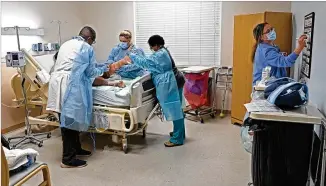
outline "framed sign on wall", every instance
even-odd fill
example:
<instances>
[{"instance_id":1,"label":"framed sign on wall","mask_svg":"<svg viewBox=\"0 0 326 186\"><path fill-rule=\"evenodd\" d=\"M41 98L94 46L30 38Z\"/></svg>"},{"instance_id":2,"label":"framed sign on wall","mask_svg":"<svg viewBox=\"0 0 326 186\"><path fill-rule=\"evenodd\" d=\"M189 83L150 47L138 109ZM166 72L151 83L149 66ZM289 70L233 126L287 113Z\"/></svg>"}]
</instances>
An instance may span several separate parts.
<instances>
[{"instance_id":1,"label":"framed sign on wall","mask_svg":"<svg viewBox=\"0 0 326 186\"><path fill-rule=\"evenodd\" d=\"M304 17L304 34L306 34L308 38L307 37L306 43L306 47L303 49L302 54L302 59L301 74L301 78L305 77L310 78L311 74L312 55L313 41L314 25L315 17L315 13L313 12L308 14Z\"/></svg>"}]
</instances>

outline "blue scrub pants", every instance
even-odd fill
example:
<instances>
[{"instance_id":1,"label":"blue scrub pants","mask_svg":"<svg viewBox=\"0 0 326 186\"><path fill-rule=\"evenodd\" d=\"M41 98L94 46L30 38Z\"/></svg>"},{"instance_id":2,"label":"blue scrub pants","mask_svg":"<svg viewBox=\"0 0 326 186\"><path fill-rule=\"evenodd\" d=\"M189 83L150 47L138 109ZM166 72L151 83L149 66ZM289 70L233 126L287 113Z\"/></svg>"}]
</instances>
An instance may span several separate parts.
<instances>
[{"instance_id":1,"label":"blue scrub pants","mask_svg":"<svg viewBox=\"0 0 326 186\"><path fill-rule=\"evenodd\" d=\"M170 142L176 144L180 144L181 146L184 142L185 138L185 131L184 118L181 119L173 121L173 135L170 139ZM179 93L181 105L182 105L183 97L183 87L181 88L179 88ZM182 109L181 107L180 109Z\"/></svg>"}]
</instances>

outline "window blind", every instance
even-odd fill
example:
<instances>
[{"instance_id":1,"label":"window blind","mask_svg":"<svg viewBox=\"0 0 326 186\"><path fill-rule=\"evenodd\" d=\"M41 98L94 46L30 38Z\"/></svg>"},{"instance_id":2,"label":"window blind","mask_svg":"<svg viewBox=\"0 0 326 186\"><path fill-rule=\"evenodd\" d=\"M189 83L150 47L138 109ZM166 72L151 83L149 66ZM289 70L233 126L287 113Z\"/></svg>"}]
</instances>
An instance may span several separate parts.
<instances>
[{"instance_id":1,"label":"window blind","mask_svg":"<svg viewBox=\"0 0 326 186\"><path fill-rule=\"evenodd\" d=\"M144 49L145 53L150 54L149 47L147 43L149 37L155 34L161 35L165 41L165 45L170 51L177 65L202 65L206 66L211 65L220 65L220 52L221 40L220 36L221 28L220 24L221 10L221 2L135 2L135 12L136 44L140 47Z\"/></svg>"}]
</instances>

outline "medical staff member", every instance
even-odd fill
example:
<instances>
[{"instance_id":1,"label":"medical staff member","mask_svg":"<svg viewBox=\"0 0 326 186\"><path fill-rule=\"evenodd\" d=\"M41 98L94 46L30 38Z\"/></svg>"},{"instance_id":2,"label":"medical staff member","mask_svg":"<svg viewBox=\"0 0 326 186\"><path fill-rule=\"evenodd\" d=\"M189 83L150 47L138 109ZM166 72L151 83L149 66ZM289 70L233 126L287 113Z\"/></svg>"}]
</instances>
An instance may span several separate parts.
<instances>
[{"instance_id":1,"label":"medical staff member","mask_svg":"<svg viewBox=\"0 0 326 186\"><path fill-rule=\"evenodd\" d=\"M167 147L173 147L185 144L184 143L185 137L184 114L182 108L182 101L184 81L183 76L176 76L180 78L177 79L174 73L175 65L173 60L168 50L164 46L165 42L162 36L154 35L149 38L148 43L153 54L148 57L134 53L131 51L126 54L128 55L125 59L129 62L131 58L132 63L150 72L152 75L153 82L156 88L156 95L161 106L163 110L166 120L173 121L173 132L169 141L168 141L163 144Z\"/></svg>"},{"instance_id":2,"label":"medical staff member","mask_svg":"<svg viewBox=\"0 0 326 186\"><path fill-rule=\"evenodd\" d=\"M306 35L301 36L298 41L298 45L294 51L290 55L286 56L282 55L279 48L273 43L276 39L276 32L274 28L269 24L265 22L257 25L253 30L253 35L256 42L254 46L253 53L254 71L253 76L253 83L252 81L253 86L261 80L262 76L262 72L265 67L270 66L271 68L270 77L274 76L276 78L286 77L286 67L292 67L301 52L305 46L305 39L307 39Z\"/></svg>"},{"instance_id":3,"label":"medical staff member","mask_svg":"<svg viewBox=\"0 0 326 186\"><path fill-rule=\"evenodd\" d=\"M90 27L86 26L80 31L79 36L66 42L60 47L49 83L47 110L59 113L63 144L63 154L61 166L63 168L70 168L83 167L87 165L87 162L76 158L76 156L90 156L91 152L82 149L79 139L79 131L86 131L91 121L93 101L92 94L92 79L102 75L110 70L107 65L97 65L92 45L95 43L96 35L95 31Z\"/></svg>"},{"instance_id":4,"label":"medical staff member","mask_svg":"<svg viewBox=\"0 0 326 186\"><path fill-rule=\"evenodd\" d=\"M122 59L126 56L126 54L128 51L128 49L135 53L139 54L140 55L145 56L145 55L143 50L132 43L132 33L128 30L123 30L119 35L119 37L120 43L112 49L111 53L109 55L107 62L109 64L116 62ZM133 64L129 64L122 67L118 70L115 72L120 76L125 78L129 78L133 79L139 76L143 76L145 72L144 70Z\"/></svg>"}]
</instances>

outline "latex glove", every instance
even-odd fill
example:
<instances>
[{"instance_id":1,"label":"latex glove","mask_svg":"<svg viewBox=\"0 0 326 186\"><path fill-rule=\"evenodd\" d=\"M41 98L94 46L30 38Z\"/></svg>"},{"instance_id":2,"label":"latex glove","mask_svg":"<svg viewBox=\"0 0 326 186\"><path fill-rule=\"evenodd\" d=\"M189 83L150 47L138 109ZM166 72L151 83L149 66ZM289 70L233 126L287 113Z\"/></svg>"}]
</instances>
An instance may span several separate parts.
<instances>
[{"instance_id":1,"label":"latex glove","mask_svg":"<svg viewBox=\"0 0 326 186\"><path fill-rule=\"evenodd\" d=\"M110 75L114 74L116 70L114 65L113 64L109 64L108 67L109 69L108 74Z\"/></svg>"},{"instance_id":2,"label":"latex glove","mask_svg":"<svg viewBox=\"0 0 326 186\"><path fill-rule=\"evenodd\" d=\"M123 81L119 81L117 84L118 87L123 88L125 87L125 85Z\"/></svg>"},{"instance_id":3,"label":"latex glove","mask_svg":"<svg viewBox=\"0 0 326 186\"><path fill-rule=\"evenodd\" d=\"M129 63L125 60L123 59L119 61L111 64L109 66L108 64L109 72L110 75L114 74L116 70Z\"/></svg>"}]
</instances>

